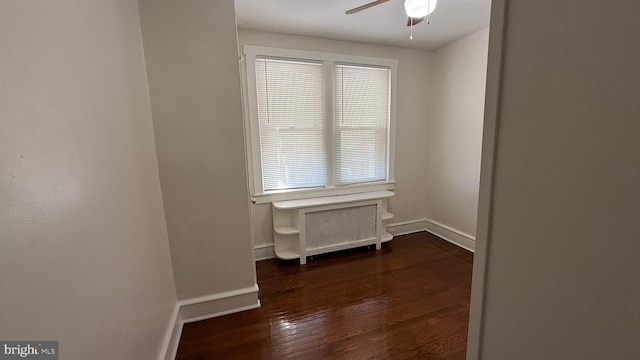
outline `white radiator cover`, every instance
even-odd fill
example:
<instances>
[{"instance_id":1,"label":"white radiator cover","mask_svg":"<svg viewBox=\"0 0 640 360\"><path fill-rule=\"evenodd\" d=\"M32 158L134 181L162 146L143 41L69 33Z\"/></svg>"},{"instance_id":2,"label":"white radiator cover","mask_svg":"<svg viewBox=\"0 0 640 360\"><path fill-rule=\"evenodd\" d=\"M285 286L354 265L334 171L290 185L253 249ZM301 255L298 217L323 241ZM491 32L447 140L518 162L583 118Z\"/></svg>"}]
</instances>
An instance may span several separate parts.
<instances>
[{"instance_id":1,"label":"white radiator cover","mask_svg":"<svg viewBox=\"0 0 640 360\"><path fill-rule=\"evenodd\" d=\"M321 211L309 212L305 213L306 230L306 239L307 249L312 250L340 244L344 244L357 241L376 238L377 208L376 204L341 208Z\"/></svg>"},{"instance_id":2,"label":"white radiator cover","mask_svg":"<svg viewBox=\"0 0 640 360\"><path fill-rule=\"evenodd\" d=\"M277 257L284 260L299 259L300 264L306 264L308 256L357 247L375 245L376 250L381 250L381 243L392 240L392 236L384 230L384 222L394 216L386 210L386 199L394 195L389 191L378 191L353 194L284 201L272 203L274 235L274 252Z\"/></svg>"}]
</instances>

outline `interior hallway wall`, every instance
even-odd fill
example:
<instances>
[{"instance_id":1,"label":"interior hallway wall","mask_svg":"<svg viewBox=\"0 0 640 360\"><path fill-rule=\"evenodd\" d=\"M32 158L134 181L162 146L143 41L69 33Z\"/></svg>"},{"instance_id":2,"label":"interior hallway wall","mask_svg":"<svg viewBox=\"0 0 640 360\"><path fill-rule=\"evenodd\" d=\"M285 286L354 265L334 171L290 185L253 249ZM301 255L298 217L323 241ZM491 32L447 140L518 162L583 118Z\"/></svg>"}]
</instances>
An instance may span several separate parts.
<instances>
[{"instance_id":1,"label":"interior hallway wall","mask_svg":"<svg viewBox=\"0 0 640 360\"><path fill-rule=\"evenodd\" d=\"M617 359L639 359L640 303L640 101L640 43L636 35L640 33L640 2L633 0L616 0L615 5L596 1L568 0L559 2L507 1L501 85L497 97L497 133L488 239L477 239L487 241L484 315L479 332L481 360L579 359L584 360ZM499 56L500 41L492 42L490 54ZM505 0L494 0L494 10L504 7ZM483 179L490 179L491 169L483 167ZM483 273L474 273L474 288ZM473 292L472 309L480 298ZM492 40L501 27L492 27Z\"/></svg>"},{"instance_id":2,"label":"interior hallway wall","mask_svg":"<svg viewBox=\"0 0 640 360\"><path fill-rule=\"evenodd\" d=\"M157 359L176 300L158 173L137 6L136 2L120 0L63 0L51 1L22 0L0 2L0 340L59 340L59 358L73 360L96 359Z\"/></svg>"}]
</instances>

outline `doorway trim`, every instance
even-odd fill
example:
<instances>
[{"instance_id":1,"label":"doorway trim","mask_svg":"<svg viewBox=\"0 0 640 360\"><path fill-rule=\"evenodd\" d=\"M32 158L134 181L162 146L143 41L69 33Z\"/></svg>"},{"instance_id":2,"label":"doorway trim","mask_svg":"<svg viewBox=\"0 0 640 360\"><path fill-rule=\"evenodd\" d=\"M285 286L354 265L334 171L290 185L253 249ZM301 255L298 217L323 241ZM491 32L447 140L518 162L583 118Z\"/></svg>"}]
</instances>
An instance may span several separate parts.
<instances>
[{"instance_id":1,"label":"doorway trim","mask_svg":"<svg viewBox=\"0 0 640 360\"><path fill-rule=\"evenodd\" d=\"M502 82L502 72L503 64L507 0L492 0L489 39L483 132L480 179L475 251L474 259L467 347L467 360L480 360L482 333L482 324L484 319L485 281L488 264L487 255L490 243L494 182L494 174L496 155Z\"/></svg>"}]
</instances>

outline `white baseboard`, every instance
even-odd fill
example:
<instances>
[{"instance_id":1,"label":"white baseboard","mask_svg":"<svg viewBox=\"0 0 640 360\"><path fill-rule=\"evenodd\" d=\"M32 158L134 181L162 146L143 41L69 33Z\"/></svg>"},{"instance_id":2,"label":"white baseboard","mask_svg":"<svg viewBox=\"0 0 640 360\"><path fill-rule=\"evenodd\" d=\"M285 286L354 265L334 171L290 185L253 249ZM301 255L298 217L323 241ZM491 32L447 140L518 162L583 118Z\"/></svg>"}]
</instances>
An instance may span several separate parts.
<instances>
[{"instance_id":1,"label":"white baseboard","mask_svg":"<svg viewBox=\"0 0 640 360\"><path fill-rule=\"evenodd\" d=\"M258 287L256 283L254 286L236 290L178 301L175 308L169 323L162 350L160 356L159 360L174 360L177 352L179 342L184 324L207 319L226 315L242 311L254 309L260 307L260 302L258 298Z\"/></svg>"},{"instance_id":2,"label":"white baseboard","mask_svg":"<svg viewBox=\"0 0 640 360\"><path fill-rule=\"evenodd\" d=\"M426 231L443 239L467 250L474 252L475 250L475 237L454 228L431 219L424 218L415 220L387 225L387 231L395 236L410 234L422 231Z\"/></svg>"},{"instance_id":3,"label":"white baseboard","mask_svg":"<svg viewBox=\"0 0 640 360\"><path fill-rule=\"evenodd\" d=\"M207 319L249 309L250 308L256 308L260 306L258 298L258 288L257 284L251 287L205 296L189 299L179 301L180 309L180 315L184 323L188 323Z\"/></svg>"},{"instance_id":4,"label":"white baseboard","mask_svg":"<svg viewBox=\"0 0 640 360\"><path fill-rule=\"evenodd\" d=\"M273 241L269 243L259 244L258 244L254 246L254 252L255 260L257 261L275 258L274 245Z\"/></svg>"},{"instance_id":5,"label":"white baseboard","mask_svg":"<svg viewBox=\"0 0 640 360\"><path fill-rule=\"evenodd\" d=\"M183 324L179 316L179 306L180 305L176 304L168 325L162 349L160 355L159 360L171 360L175 358L180 338L182 331Z\"/></svg>"},{"instance_id":6,"label":"white baseboard","mask_svg":"<svg viewBox=\"0 0 640 360\"><path fill-rule=\"evenodd\" d=\"M427 219L423 217L422 219L418 219L399 223L389 224L386 227L388 232L394 236L398 236L403 235L414 233L422 231L425 231Z\"/></svg>"},{"instance_id":7,"label":"white baseboard","mask_svg":"<svg viewBox=\"0 0 640 360\"><path fill-rule=\"evenodd\" d=\"M425 230L443 239L463 248L472 252L475 252L475 237L472 236L454 228L430 219L426 219L426 225Z\"/></svg>"}]
</instances>

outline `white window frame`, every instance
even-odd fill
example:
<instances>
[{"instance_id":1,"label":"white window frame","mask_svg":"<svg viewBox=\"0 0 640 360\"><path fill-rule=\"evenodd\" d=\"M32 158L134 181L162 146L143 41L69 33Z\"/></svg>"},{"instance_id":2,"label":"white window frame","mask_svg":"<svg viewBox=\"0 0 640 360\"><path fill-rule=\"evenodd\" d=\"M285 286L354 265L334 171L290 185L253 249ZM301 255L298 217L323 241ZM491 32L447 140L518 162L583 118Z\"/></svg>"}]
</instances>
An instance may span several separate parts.
<instances>
[{"instance_id":1,"label":"white window frame","mask_svg":"<svg viewBox=\"0 0 640 360\"><path fill-rule=\"evenodd\" d=\"M243 45L243 59L245 70L243 75L245 87L243 97L245 104L245 131L249 177L249 185L253 203L261 203L336 195L341 195L365 192L395 189L394 169L395 143L396 85L397 71L397 60L393 59L378 58L310 51ZM262 185L262 175L257 97L255 60L260 57L278 58L288 60L316 61L324 63L325 94L329 100L335 98L334 89L333 66L337 64L384 67L390 69L390 100L388 138L387 176L386 180L373 182L336 186L329 184L322 188L290 189L270 191L264 191ZM326 101L326 111L328 117L333 117L335 105L333 101ZM324 124L328 127L332 127L334 123L330 121ZM328 169L332 168L333 164L328 164Z\"/></svg>"}]
</instances>

